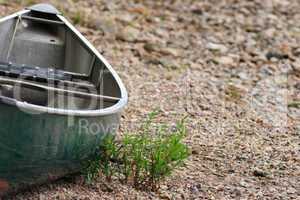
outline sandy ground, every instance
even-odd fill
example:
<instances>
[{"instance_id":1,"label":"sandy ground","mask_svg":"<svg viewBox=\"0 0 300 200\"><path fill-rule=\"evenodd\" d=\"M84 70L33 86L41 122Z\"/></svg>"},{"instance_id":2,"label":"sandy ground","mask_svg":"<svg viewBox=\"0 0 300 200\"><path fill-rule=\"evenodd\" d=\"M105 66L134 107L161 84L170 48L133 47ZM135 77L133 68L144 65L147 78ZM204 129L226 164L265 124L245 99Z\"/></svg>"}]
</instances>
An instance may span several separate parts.
<instances>
[{"instance_id":1,"label":"sandy ground","mask_svg":"<svg viewBox=\"0 0 300 200\"><path fill-rule=\"evenodd\" d=\"M92 1L51 1L64 10L64 14L76 22L77 26L108 60L120 75L129 91L130 101L123 115L120 134L135 129L150 111L159 108L163 111L157 121L171 123L187 115L189 134L186 141L192 150L192 154L185 166L178 170L162 184L160 191L156 193L138 191L117 181L107 183L101 179L90 186L82 184L79 177L46 185L18 195L14 199L80 199L84 200L95 199L300 199L300 95L300 20L300 2L296 0L214 0L206 1L188 0L182 1L178 0ZM20 9L21 5L12 1L1 1L0 11L2 16ZM34 1L22 1L24 5Z\"/></svg>"}]
</instances>

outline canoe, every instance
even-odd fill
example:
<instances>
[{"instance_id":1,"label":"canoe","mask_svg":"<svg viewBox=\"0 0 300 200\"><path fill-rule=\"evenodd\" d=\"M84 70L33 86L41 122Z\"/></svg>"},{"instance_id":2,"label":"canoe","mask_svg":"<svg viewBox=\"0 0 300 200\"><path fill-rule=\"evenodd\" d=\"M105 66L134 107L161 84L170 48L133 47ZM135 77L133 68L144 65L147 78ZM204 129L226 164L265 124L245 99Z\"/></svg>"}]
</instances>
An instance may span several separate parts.
<instances>
[{"instance_id":1,"label":"canoe","mask_svg":"<svg viewBox=\"0 0 300 200\"><path fill-rule=\"evenodd\" d=\"M82 168L82 164L94 154L104 136L108 134L116 134L120 123L120 115L128 100L127 92L120 78L110 65L103 57L71 23L66 20L56 8L47 4L37 4L14 14L0 19L0 152L0 196L10 194L33 185L45 183L78 171Z\"/></svg>"}]
</instances>

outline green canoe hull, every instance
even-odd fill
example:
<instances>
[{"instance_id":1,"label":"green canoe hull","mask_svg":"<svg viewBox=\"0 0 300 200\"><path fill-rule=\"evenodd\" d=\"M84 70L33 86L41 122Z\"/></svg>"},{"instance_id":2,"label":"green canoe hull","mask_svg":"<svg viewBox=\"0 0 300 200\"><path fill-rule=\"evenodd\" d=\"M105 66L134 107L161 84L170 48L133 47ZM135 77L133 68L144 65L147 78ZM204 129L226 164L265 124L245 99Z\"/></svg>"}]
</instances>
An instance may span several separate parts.
<instances>
[{"instance_id":1,"label":"green canoe hull","mask_svg":"<svg viewBox=\"0 0 300 200\"><path fill-rule=\"evenodd\" d=\"M93 117L73 117L60 115L44 114L33 115L20 111L18 107L0 103L0 196L8 193L15 192L20 189L39 184L59 178L68 174L80 171L83 162L87 160L96 150L105 134L115 134L119 124L119 114L112 114L107 116Z\"/></svg>"},{"instance_id":2,"label":"green canoe hull","mask_svg":"<svg viewBox=\"0 0 300 200\"><path fill-rule=\"evenodd\" d=\"M102 140L108 134L115 134L119 125L120 115L128 101L128 94L122 81L114 69L89 41L66 19L53 6L46 4L38 4L0 19L0 154L0 198L5 195L15 193L21 189L28 188L33 185L41 184L80 171L84 163L94 154Z\"/></svg>"}]
</instances>

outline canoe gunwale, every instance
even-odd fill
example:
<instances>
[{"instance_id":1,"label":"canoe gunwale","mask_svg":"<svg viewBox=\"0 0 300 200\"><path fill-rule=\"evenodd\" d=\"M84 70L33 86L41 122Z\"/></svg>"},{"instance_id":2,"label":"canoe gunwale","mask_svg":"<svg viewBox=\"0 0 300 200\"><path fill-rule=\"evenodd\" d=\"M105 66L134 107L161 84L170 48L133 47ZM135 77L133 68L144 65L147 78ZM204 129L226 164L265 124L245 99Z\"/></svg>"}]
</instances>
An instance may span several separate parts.
<instances>
[{"instance_id":1,"label":"canoe gunwale","mask_svg":"<svg viewBox=\"0 0 300 200\"><path fill-rule=\"evenodd\" d=\"M0 23L2 23L8 20L21 16L30 12L30 10L23 10L18 12L17 12L11 15L4 17L0 19Z\"/></svg>"},{"instance_id":2,"label":"canoe gunwale","mask_svg":"<svg viewBox=\"0 0 300 200\"><path fill-rule=\"evenodd\" d=\"M58 21L45 19L38 18L29 16L22 16L22 18L21 16L22 20L30 20L40 22L51 24L60 25L66 25L63 23Z\"/></svg>"},{"instance_id":3,"label":"canoe gunwale","mask_svg":"<svg viewBox=\"0 0 300 200\"><path fill-rule=\"evenodd\" d=\"M66 18L59 14L55 14L64 24L77 38L82 43L84 48L86 49L95 56L95 59L99 59L105 66L107 70L111 73L119 87L120 93L120 98L118 102L112 106L107 108L96 110L70 110L41 106L19 101L18 100L2 96L0 96L0 103L4 103L4 104L16 106L22 109L34 112L48 113L51 114L72 116L91 117L111 115L111 114L120 113L124 108L128 102L128 94L126 89L121 79L117 73L108 62L97 50L69 21ZM22 17L22 15L32 12L31 10L26 9L0 19L0 24L8 20L12 20L12 19Z\"/></svg>"}]
</instances>

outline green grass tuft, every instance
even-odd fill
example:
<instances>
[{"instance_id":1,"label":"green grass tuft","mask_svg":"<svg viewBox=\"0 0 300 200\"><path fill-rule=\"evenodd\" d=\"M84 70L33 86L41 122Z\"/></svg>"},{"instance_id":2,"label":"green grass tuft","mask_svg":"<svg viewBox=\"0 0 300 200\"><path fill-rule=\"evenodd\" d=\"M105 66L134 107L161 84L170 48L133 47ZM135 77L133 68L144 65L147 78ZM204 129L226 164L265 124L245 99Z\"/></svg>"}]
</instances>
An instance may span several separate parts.
<instances>
[{"instance_id":1,"label":"green grass tuft","mask_svg":"<svg viewBox=\"0 0 300 200\"><path fill-rule=\"evenodd\" d=\"M187 130L183 120L177 123L176 127L171 128L164 124L156 126L153 131L153 121L157 115L157 111L149 114L148 118L137 133L129 133L124 136L123 140L118 142L111 136L106 137L100 147L99 153L93 160L88 163L88 167L84 171L86 179L89 183L99 176L100 172L104 175L108 181L111 181L112 176L116 176L123 182L131 184L138 189L149 189L155 191L159 188L159 183L167 177L170 176L175 169L183 164L185 159L187 159L189 155L189 148L182 142L186 134Z\"/></svg>"}]
</instances>

